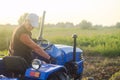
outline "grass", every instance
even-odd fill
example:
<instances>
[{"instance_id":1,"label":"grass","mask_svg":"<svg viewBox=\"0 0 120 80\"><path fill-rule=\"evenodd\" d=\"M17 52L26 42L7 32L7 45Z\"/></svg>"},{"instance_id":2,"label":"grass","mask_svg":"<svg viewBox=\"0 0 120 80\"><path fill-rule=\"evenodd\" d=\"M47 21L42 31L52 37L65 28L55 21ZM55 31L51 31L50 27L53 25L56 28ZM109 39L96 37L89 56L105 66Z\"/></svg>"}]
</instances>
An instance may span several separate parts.
<instances>
[{"instance_id":1,"label":"grass","mask_svg":"<svg viewBox=\"0 0 120 80\"><path fill-rule=\"evenodd\" d=\"M91 54L95 55L97 55L101 54L99 55L110 56L120 56L120 46L119 48L120 44L120 38L119 33L120 35L120 29L112 28L104 28L96 30L82 30L79 28L49 28L47 27L44 32L45 38L50 40L51 42L56 43L71 45L72 45L73 41L72 36L75 32L78 36L77 41L77 46L83 49L88 54L93 55Z\"/></svg>"},{"instance_id":2,"label":"grass","mask_svg":"<svg viewBox=\"0 0 120 80\"><path fill-rule=\"evenodd\" d=\"M73 28L65 27L67 28L59 27L44 27L43 34L43 38L48 40L53 43L58 44L73 45L73 40L72 36L73 34L77 34L78 38L77 39L77 47L81 48L85 53L85 54L90 55L96 55L113 56L120 56L120 40L119 42L120 38L120 29L118 28L109 28L93 29L83 30L78 27L71 27ZM15 27L0 27L0 50L6 50L8 47L12 32L14 28ZM34 38L38 38L39 33L39 29L35 29L31 32L33 33L32 37Z\"/></svg>"},{"instance_id":3,"label":"grass","mask_svg":"<svg viewBox=\"0 0 120 80\"><path fill-rule=\"evenodd\" d=\"M3 50L5 51L0 51L0 58L8 55L8 50Z\"/></svg>"}]
</instances>

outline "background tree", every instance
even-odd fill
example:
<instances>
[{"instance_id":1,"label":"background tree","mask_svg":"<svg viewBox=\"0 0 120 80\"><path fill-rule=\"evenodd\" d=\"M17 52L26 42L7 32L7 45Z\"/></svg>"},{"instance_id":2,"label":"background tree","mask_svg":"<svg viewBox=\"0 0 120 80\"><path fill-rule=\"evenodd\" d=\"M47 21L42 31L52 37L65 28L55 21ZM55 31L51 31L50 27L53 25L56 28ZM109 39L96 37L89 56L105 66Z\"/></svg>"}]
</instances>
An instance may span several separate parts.
<instances>
[{"instance_id":1,"label":"background tree","mask_svg":"<svg viewBox=\"0 0 120 80\"><path fill-rule=\"evenodd\" d=\"M74 27L74 24L70 22L66 22L65 25L65 27Z\"/></svg>"},{"instance_id":2,"label":"background tree","mask_svg":"<svg viewBox=\"0 0 120 80\"><path fill-rule=\"evenodd\" d=\"M18 22L20 26L23 22L24 22L25 18L28 14L29 13L25 13L19 17Z\"/></svg>"},{"instance_id":3,"label":"background tree","mask_svg":"<svg viewBox=\"0 0 120 80\"><path fill-rule=\"evenodd\" d=\"M65 27L65 23L62 22L58 22L56 25L56 27Z\"/></svg>"},{"instance_id":4,"label":"background tree","mask_svg":"<svg viewBox=\"0 0 120 80\"><path fill-rule=\"evenodd\" d=\"M120 28L120 22L117 22L115 26L116 28Z\"/></svg>"},{"instance_id":5,"label":"background tree","mask_svg":"<svg viewBox=\"0 0 120 80\"><path fill-rule=\"evenodd\" d=\"M53 24L47 23L49 24L45 24L45 27L55 27L55 24Z\"/></svg>"},{"instance_id":6,"label":"background tree","mask_svg":"<svg viewBox=\"0 0 120 80\"><path fill-rule=\"evenodd\" d=\"M77 25L78 26L83 29L88 29L92 28L92 23L85 20L82 20L84 21L80 21L82 22Z\"/></svg>"}]
</instances>

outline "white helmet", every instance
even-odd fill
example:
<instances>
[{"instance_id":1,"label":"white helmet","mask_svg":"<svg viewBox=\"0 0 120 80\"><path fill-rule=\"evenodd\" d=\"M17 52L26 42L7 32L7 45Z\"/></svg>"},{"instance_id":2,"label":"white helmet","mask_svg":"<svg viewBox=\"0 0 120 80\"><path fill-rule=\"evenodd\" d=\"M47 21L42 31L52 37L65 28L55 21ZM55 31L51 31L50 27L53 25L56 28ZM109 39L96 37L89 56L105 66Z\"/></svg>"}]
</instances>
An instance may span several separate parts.
<instances>
[{"instance_id":1,"label":"white helmet","mask_svg":"<svg viewBox=\"0 0 120 80\"><path fill-rule=\"evenodd\" d=\"M39 16L33 13L31 13L26 16L26 20L30 20L29 21L33 28L34 27L38 27L39 23Z\"/></svg>"}]
</instances>

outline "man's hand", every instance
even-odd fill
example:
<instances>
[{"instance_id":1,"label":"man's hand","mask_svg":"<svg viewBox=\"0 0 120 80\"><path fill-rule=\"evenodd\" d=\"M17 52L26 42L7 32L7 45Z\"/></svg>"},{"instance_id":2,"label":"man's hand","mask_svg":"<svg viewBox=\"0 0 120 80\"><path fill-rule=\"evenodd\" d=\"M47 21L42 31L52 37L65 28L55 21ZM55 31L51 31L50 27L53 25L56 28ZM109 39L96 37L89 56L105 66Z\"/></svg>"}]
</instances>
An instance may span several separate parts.
<instances>
[{"instance_id":1,"label":"man's hand","mask_svg":"<svg viewBox=\"0 0 120 80\"><path fill-rule=\"evenodd\" d=\"M48 63L56 63L56 59L51 56L49 60L50 62Z\"/></svg>"},{"instance_id":2,"label":"man's hand","mask_svg":"<svg viewBox=\"0 0 120 80\"><path fill-rule=\"evenodd\" d=\"M50 59L46 59L45 62L48 63L54 63L52 64L56 63L56 59L51 56L50 55Z\"/></svg>"},{"instance_id":3,"label":"man's hand","mask_svg":"<svg viewBox=\"0 0 120 80\"><path fill-rule=\"evenodd\" d=\"M36 39L31 39L36 43L39 41Z\"/></svg>"}]
</instances>

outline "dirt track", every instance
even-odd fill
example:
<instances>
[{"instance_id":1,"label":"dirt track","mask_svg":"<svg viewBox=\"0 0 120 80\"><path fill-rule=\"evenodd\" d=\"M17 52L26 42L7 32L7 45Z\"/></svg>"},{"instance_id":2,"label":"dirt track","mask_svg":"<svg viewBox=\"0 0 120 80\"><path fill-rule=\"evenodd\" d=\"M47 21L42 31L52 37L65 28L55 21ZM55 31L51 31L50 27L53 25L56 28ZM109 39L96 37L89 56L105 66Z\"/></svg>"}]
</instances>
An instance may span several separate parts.
<instances>
[{"instance_id":1,"label":"dirt track","mask_svg":"<svg viewBox=\"0 0 120 80\"><path fill-rule=\"evenodd\" d=\"M85 60L84 64L84 68L83 79L81 80L87 80L88 77L93 77L94 79L95 80L109 80L109 79L112 75L113 74L116 72L118 72L120 69L120 57L114 58L110 58L99 56L93 56L95 57L88 56L84 56Z\"/></svg>"}]
</instances>

